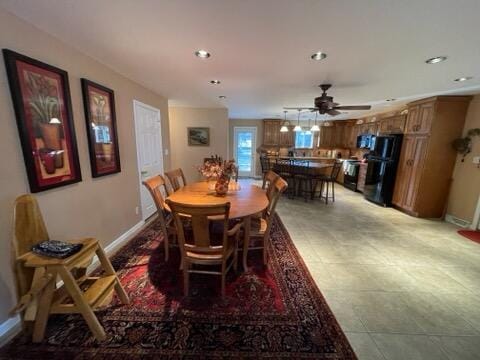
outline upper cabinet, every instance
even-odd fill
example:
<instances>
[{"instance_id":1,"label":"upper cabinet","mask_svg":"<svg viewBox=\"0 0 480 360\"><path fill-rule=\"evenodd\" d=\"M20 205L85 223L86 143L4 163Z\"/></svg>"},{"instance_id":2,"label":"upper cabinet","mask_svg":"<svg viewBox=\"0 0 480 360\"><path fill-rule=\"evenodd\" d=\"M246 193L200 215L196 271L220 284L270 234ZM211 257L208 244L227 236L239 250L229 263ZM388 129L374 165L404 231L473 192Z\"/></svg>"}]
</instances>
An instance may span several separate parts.
<instances>
[{"instance_id":1,"label":"upper cabinet","mask_svg":"<svg viewBox=\"0 0 480 360\"><path fill-rule=\"evenodd\" d=\"M271 120L265 119L264 122L263 145L272 146L290 147L294 146L294 139L293 126L289 126L289 132L280 132L281 127L283 122L279 120Z\"/></svg>"},{"instance_id":2,"label":"upper cabinet","mask_svg":"<svg viewBox=\"0 0 480 360\"><path fill-rule=\"evenodd\" d=\"M264 129L263 144L266 145L270 145L275 146L279 144L280 131L280 127L281 127L280 121L276 120L264 120Z\"/></svg>"},{"instance_id":3,"label":"upper cabinet","mask_svg":"<svg viewBox=\"0 0 480 360\"><path fill-rule=\"evenodd\" d=\"M404 133L406 119L406 115L396 115L383 118L379 121L378 130L378 134L393 134Z\"/></svg>"},{"instance_id":4,"label":"upper cabinet","mask_svg":"<svg viewBox=\"0 0 480 360\"><path fill-rule=\"evenodd\" d=\"M409 107L405 133L408 134L428 134L431 128L434 115L435 107L435 102L423 102L418 104L410 106Z\"/></svg>"}]
</instances>

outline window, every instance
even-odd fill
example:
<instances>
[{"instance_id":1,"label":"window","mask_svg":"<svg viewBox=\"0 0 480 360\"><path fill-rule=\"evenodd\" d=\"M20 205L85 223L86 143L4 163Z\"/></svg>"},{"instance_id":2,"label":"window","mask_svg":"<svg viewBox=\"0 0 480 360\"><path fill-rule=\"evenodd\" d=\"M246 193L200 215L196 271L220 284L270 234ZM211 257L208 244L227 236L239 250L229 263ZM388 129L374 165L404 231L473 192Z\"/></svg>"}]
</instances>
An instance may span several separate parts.
<instances>
[{"instance_id":1,"label":"window","mask_svg":"<svg viewBox=\"0 0 480 360\"><path fill-rule=\"evenodd\" d=\"M303 130L295 133L295 147L298 148L313 148L313 133L309 130Z\"/></svg>"}]
</instances>

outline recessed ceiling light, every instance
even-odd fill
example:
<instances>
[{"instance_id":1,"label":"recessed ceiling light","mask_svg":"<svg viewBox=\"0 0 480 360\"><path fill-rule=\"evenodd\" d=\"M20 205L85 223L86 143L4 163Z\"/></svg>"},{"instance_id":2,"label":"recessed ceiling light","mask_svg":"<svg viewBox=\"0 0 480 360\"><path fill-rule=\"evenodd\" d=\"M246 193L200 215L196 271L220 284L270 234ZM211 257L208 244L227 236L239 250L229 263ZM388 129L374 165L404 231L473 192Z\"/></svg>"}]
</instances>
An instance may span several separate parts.
<instances>
[{"instance_id":1,"label":"recessed ceiling light","mask_svg":"<svg viewBox=\"0 0 480 360\"><path fill-rule=\"evenodd\" d=\"M461 77L453 80L457 82L462 82L467 81L472 79L474 77L468 76L466 77Z\"/></svg>"},{"instance_id":2,"label":"recessed ceiling light","mask_svg":"<svg viewBox=\"0 0 480 360\"><path fill-rule=\"evenodd\" d=\"M327 54L322 52L317 52L311 55L311 59L316 60L322 60L326 58L327 56Z\"/></svg>"},{"instance_id":3,"label":"recessed ceiling light","mask_svg":"<svg viewBox=\"0 0 480 360\"><path fill-rule=\"evenodd\" d=\"M207 51L205 50L197 50L195 53L196 56L200 58L208 58L212 55Z\"/></svg>"},{"instance_id":4,"label":"recessed ceiling light","mask_svg":"<svg viewBox=\"0 0 480 360\"><path fill-rule=\"evenodd\" d=\"M210 83L212 84L216 84L217 85L221 83L220 80L211 80Z\"/></svg>"},{"instance_id":5,"label":"recessed ceiling light","mask_svg":"<svg viewBox=\"0 0 480 360\"><path fill-rule=\"evenodd\" d=\"M219 99L226 99L226 96L225 95L221 95L220 94Z\"/></svg>"},{"instance_id":6,"label":"recessed ceiling light","mask_svg":"<svg viewBox=\"0 0 480 360\"><path fill-rule=\"evenodd\" d=\"M434 64L442 62L448 59L447 58L446 56L437 56L439 57L434 57L426 60L425 62L428 64Z\"/></svg>"},{"instance_id":7,"label":"recessed ceiling light","mask_svg":"<svg viewBox=\"0 0 480 360\"><path fill-rule=\"evenodd\" d=\"M389 98L391 99L386 99L387 102L392 102L396 100L395 98Z\"/></svg>"}]
</instances>

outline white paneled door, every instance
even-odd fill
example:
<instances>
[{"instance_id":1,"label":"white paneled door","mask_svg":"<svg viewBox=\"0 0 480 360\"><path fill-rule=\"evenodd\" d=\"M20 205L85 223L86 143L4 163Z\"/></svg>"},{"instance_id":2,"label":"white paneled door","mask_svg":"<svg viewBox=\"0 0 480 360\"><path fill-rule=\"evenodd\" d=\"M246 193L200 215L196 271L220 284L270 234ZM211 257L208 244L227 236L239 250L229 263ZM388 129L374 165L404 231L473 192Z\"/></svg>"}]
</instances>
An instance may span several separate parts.
<instances>
[{"instance_id":1,"label":"white paneled door","mask_svg":"<svg viewBox=\"0 0 480 360\"><path fill-rule=\"evenodd\" d=\"M154 175L163 174L163 158L161 128L161 117L158 109L134 100L134 111L137 151L138 167L140 183L141 201L142 219L146 219L155 213L156 209L153 199L146 188L142 185L142 181Z\"/></svg>"},{"instance_id":2,"label":"white paneled door","mask_svg":"<svg viewBox=\"0 0 480 360\"><path fill-rule=\"evenodd\" d=\"M256 127L234 127L234 153L235 159L239 168L239 176L246 177L255 177L255 162L256 140Z\"/></svg>"}]
</instances>

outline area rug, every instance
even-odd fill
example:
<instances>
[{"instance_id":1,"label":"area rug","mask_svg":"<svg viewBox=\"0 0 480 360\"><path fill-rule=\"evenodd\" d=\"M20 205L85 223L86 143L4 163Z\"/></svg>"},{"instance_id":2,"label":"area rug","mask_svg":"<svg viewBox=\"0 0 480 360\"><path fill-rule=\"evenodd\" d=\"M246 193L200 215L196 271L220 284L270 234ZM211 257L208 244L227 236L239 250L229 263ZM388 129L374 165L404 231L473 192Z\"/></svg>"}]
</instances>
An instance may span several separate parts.
<instances>
[{"instance_id":1,"label":"area rug","mask_svg":"<svg viewBox=\"0 0 480 360\"><path fill-rule=\"evenodd\" d=\"M220 282L218 277L204 275L192 276L190 282L190 297L182 296L182 275L179 269L179 248L171 249L169 262L165 263L159 224L155 222L145 229L112 258L112 262L131 300L131 304L123 307L114 296L111 306L96 313L109 336L106 341L98 342L91 335L82 318L76 315L57 315L50 318L45 339L42 344L32 344L29 337L22 333L0 351L0 358L23 359L211 359L253 358L330 359L357 359L332 313L314 282L280 219L276 217L273 227L269 260L266 267L262 265L261 252L253 250L249 252L249 268L247 272L231 272L227 280L226 297L220 298Z\"/></svg>"},{"instance_id":2,"label":"area rug","mask_svg":"<svg viewBox=\"0 0 480 360\"><path fill-rule=\"evenodd\" d=\"M480 231L470 230L458 230L458 233L463 236L475 242L480 243Z\"/></svg>"}]
</instances>

